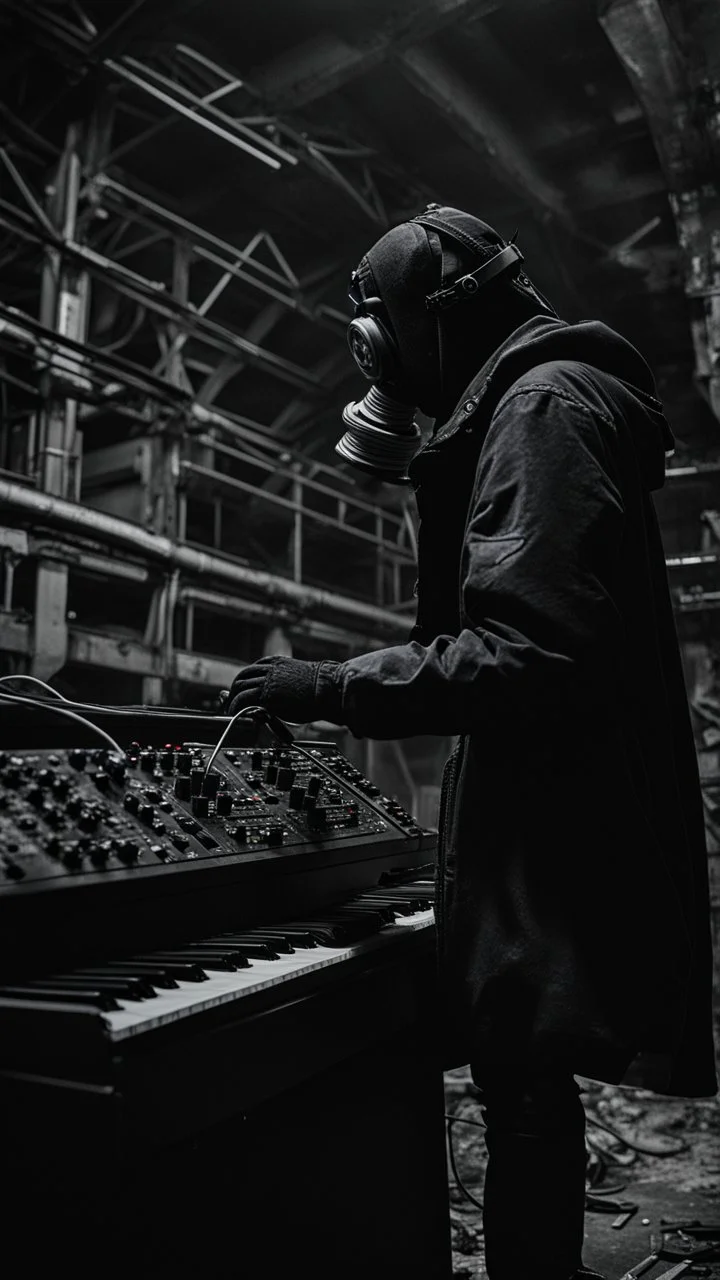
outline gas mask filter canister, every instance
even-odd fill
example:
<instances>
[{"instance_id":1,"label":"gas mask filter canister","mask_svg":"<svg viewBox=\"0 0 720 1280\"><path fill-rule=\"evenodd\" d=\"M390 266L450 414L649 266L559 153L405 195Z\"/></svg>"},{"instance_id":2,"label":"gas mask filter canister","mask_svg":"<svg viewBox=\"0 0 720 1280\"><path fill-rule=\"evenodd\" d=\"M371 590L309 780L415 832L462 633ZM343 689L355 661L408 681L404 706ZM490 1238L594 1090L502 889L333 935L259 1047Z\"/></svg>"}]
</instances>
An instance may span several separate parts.
<instances>
[{"instance_id":1,"label":"gas mask filter canister","mask_svg":"<svg viewBox=\"0 0 720 1280\"><path fill-rule=\"evenodd\" d=\"M414 408L394 398L374 384L363 399L345 406L342 416L346 431L335 447L336 452L352 465L390 483L409 483L407 468L418 449L421 439L420 428L414 420Z\"/></svg>"}]
</instances>

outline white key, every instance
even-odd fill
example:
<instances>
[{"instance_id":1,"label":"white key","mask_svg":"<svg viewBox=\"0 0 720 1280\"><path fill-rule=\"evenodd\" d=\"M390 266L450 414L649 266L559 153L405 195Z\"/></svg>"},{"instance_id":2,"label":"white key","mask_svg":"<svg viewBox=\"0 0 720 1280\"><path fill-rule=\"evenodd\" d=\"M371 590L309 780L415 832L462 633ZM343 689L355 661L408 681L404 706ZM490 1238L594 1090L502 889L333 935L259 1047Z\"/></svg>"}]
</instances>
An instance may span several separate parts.
<instances>
[{"instance_id":1,"label":"white key","mask_svg":"<svg viewBox=\"0 0 720 1280\"><path fill-rule=\"evenodd\" d=\"M394 924L385 926L380 932L361 942L345 948L319 946L298 951L271 961L251 958L250 967L231 973L209 970L207 982L193 983L179 980L177 989L157 989L157 997L140 1002L119 1000L120 1010L102 1014L111 1039L120 1041L238 999L324 968L338 965L354 956L365 954L381 948L410 932L431 926L434 912L430 909L399 918Z\"/></svg>"}]
</instances>

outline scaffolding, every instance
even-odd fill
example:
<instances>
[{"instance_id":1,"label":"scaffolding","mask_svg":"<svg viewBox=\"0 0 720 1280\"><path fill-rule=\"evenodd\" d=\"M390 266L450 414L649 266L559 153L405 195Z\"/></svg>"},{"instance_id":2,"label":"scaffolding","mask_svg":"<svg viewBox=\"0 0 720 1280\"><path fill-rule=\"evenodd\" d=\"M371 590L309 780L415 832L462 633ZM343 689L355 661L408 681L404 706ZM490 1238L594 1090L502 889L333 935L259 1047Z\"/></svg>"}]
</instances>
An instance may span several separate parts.
<instances>
[{"instance_id":1,"label":"scaffolding","mask_svg":"<svg viewBox=\"0 0 720 1280\"><path fill-rule=\"evenodd\" d=\"M25 406L4 416L0 441L2 600L0 647L10 668L49 678L71 662L137 674L145 702L169 701L178 683L227 687L239 659L196 650L197 614L248 620L285 644L319 642L338 656L402 638L411 626L416 534L408 501L392 495L367 499L346 471L315 460L292 443L293 431L335 388L331 377L278 355L262 344L279 317L288 312L343 339L347 317L312 296L316 280L298 278L270 230L260 227L243 247L232 245L106 171L136 146L165 129L172 116L163 116L114 148L115 101L102 92L88 119L71 124L43 196L25 171L31 167L22 147L0 149L4 183L0 206L4 265L28 253L41 271L38 316L0 301L0 378ZM131 85L265 165L309 163L324 181L334 182L376 223L387 217L369 169L369 155L316 142L280 122L228 115L216 104L245 89L242 80L187 46L175 46L152 66L128 57L104 59L107 76ZM147 611L143 634L134 640L74 625L68 603L70 574L91 592L96 574L145 588ZM226 384L248 365L287 389L292 397L273 423L262 423L214 404ZM100 284L135 308L123 338L102 347L87 341L93 289ZM238 283L257 293L262 308L247 332L240 332L212 316L219 298ZM86 24L70 32L39 5L29 19L66 49L97 39ZM151 244L164 246L169 278L151 279L133 268L133 259ZM125 434L106 446L83 451L83 435L108 421L126 423ZM157 354L151 366L120 354L135 339L151 334ZM191 301L191 272L198 263L217 277L200 301ZM16 607L17 572L34 579L32 608ZM254 525L273 548L271 567L251 551ZM340 161L361 165L362 181L354 187Z\"/></svg>"}]
</instances>

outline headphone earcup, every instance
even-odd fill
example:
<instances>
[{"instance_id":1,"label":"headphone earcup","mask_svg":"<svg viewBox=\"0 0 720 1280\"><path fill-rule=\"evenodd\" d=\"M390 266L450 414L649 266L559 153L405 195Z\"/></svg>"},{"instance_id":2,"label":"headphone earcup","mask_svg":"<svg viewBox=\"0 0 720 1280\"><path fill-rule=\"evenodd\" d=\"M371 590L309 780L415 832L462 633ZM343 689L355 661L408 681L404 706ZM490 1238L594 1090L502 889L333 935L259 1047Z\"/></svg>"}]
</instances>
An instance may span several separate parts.
<instances>
[{"instance_id":1,"label":"headphone earcup","mask_svg":"<svg viewBox=\"0 0 720 1280\"><path fill-rule=\"evenodd\" d=\"M384 325L375 316L360 316L353 319L348 326L347 337L351 353L358 367L365 377L374 382L392 382L399 374L399 361L396 346Z\"/></svg>"}]
</instances>

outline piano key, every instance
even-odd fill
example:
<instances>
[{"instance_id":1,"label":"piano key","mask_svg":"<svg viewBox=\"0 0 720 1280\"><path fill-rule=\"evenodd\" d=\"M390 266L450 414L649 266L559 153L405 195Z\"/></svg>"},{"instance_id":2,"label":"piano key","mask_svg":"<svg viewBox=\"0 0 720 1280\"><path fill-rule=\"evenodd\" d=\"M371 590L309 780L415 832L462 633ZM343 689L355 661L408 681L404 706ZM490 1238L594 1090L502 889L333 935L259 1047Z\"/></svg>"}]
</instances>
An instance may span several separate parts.
<instances>
[{"instance_id":1,"label":"piano key","mask_svg":"<svg viewBox=\"0 0 720 1280\"><path fill-rule=\"evenodd\" d=\"M44 986L33 987L27 986L0 987L0 998L5 998L19 1000L30 1000L60 1003L66 1003L60 996L56 988ZM122 1008L114 996L105 991L80 991L74 990L71 995L72 1003L94 1007L103 1011L116 1010Z\"/></svg>"},{"instance_id":2,"label":"piano key","mask_svg":"<svg viewBox=\"0 0 720 1280\"><path fill-rule=\"evenodd\" d=\"M144 965L132 962L110 961L99 965L73 970L77 974L83 976L146 978L155 988L170 988L176 985L175 979L169 974L165 968L158 966Z\"/></svg>"},{"instance_id":3,"label":"piano key","mask_svg":"<svg viewBox=\"0 0 720 1280\"><path fill-rule=\"evenodd\" d=\"M396 917L397 911L392 907L378 904L373 910L369 910L366 905L354 904L350 903L344 905L343 912L353 915L361 915L374 921L378 927L382 927L382 925L392 923Z\"/></svg>"},{"instance_id":4,"label":"piano key","mask_svg":"<svg viewBox=\"0 0 720 1280\"><path fill-rule=\"evenodd\" d=\"M250 968L235 972L212 972L201 988L194 984L179 982L177 990L159 991L156 1000L103 1015L112 1039L121 1040L147 1032L205 1011L314 973L326 968L338 966L351 958L378 950L406 934L433 925L433 911L426 910L387 926L363 941L342 947L335 944L281 955L273 961L255 960Z\"/></svg>"},{"instance_id":5,"label":"piano key","mask_svg":"<svg viewBox=\"0 0 720 1280\"><path fill-rule=\"evenodd\" d=\"M271 960L279 957L279 953L271 946L269 942L253 941L244 941L240 935L234 935L227 941L231 941L233 946L239 951L250 959L254 958Z\"/></svg>"},{"instance_id":6,"label":"piano key","mask_svg":"<svg viewBox=\"0 0 720 1280\"><path fill-rule=\"evenodd\" d=\"M367 927L366 922L349 919L338 919L334 920L326 918L318 921L301 921L303 927L308 928L323 945L347 945L354 941L358 941L370 935L374 930Z\"/></svg>"},{"instance_id":7,"label":"piano key","mask_svg":"<svg viewBox=\"0 0 720 1280\"><path fill-rule=\"evenodd\" d=\"M252 929L236 936L241 941L246 941L250 942L259 941L264 941L271 945L274 950L286 954L291 954L294 948L287 938L275 932L258 929Z\"/></svg>"},{"instance_id":8,"label":"piano key","mask_svg":"<svg viewBox=\"0 0 720 1280\"><path fill-rule=\"evenodd\" d=\"M374 902L390 904L396 911L405 914L410 914L415 911L425 909L428 903L416 895L412 898L396 897L394 893L382 894L378 892L371 895L363 895L355 900L369 904Z\"/></svg>"},{"instance_id":9,"label":"piano key","mask_svg":"<svg viewBox=\"0 0 720 1280\"><path fill-rule=\"evenodd\" d=\"M99 980L83 978L66 977L60 978L53 976L44 978L38 982L33 980L29 985L36 987L40 986L70 995L83 990L94 990L105 991L119 998L134 1000L141 1000L149 998L145 993L147 989L140 982L132 980L109 979ZM156 992L151 988L152 996Z\"/></svg>"},{"instance_id":10,"label":"piano key","mask_svg":"<svg viewBox=\"0 0 720 1280\"><path fill-rule=\"evenodd\" d=\"M289 946L311 948L317 944L311 933L292 924L283 924L276 926L261 926L248 931L255 937L257 933L277 939L284 939Z\"/></svg>"},{"instance_id":11,"label":"piano key","mask_svg":"<svg viewBox=\"0 0 720 1280\"><path fill-rule=\"evenodd\" d=\"M195 962L170 959L159 962L156 955L147 958L148 962L151 966L160 963L161 969L171 975L175 979L191 982L203 982L207 980L207 976L200 965ZM137 956L132 959L144 963L146 958L141 956ZM112 964L122 962L108 962Z\"/></svg>"},{"instance_id":12,"label":"piano key","mask_svg":"<svg viewBox=\"0 0 720 1280\"><path fill-rule=\"evenodd\" d=\"M99 968L95 966L91 968L74 969L66 974L52 974L52 980L58 979L63 982L71 981L80 984L97 984L98 989L110 989L117 988L119 994L122 986L133 992L135 998L151 999L157 994L151 981L145 976L126 974L102 973Z\"/></svg>"},{"instance_id":13,"label":"piano key","mask_svg":"<svg viewBox=\"0 0 720 1280\"><path fill-rule=\"evenodd\" d=\"M191 947L180 947L172 950L161 950L153 953L149 958L153 959L160 963L180 961L187 963L196 963L208 970L221 970L233 973L238 967L245 967L248 958L238 955L238 965L224 956L204 950Z\"/></svg>"}]
</instances>

